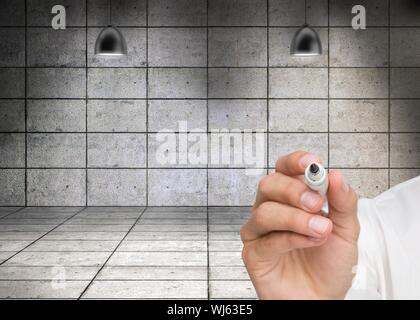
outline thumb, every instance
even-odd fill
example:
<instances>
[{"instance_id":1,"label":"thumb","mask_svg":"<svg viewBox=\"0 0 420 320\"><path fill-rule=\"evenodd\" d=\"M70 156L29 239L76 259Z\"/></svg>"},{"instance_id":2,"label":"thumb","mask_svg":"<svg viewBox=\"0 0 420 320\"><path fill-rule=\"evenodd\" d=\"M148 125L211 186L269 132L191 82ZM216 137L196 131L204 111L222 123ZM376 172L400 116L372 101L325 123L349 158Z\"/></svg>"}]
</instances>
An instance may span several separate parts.
<instances>
[{"instance_id":1,"label":"thumb","mask_svg":"<svg viewBox=\"0 0 420 320\"><path fill-rule=\"evenodd\" d=\"M359 225L357 215L357 207L358 199L357 195L351 187L346 182L341 172L337 170L331 170L329 173L329 187L327 197L328 197L329 211L329 217L332 221L334 225L334 231L350 240L351 239L357 240L359 232Z\"/></svg>"}]
</instances>

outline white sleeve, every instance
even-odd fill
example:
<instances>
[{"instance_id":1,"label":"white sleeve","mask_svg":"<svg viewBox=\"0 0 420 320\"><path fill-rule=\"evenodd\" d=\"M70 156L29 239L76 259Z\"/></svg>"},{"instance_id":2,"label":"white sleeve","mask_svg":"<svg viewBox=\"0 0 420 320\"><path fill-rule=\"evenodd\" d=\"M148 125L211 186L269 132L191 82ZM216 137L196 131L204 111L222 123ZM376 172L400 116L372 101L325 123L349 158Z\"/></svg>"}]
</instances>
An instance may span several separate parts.
<instances>
[{"instance_id":1,"label":"white sleeve","mask_svg":"<svg viewBox=\"0 0 420 320\"><path fill-rule=\"evenodd\" d=\"M420 176L393 188L373 200L365 199L360 200L358 214L361 227L361 233L358 243L359 255L357 270L352 286L347 295L347 299L420 299L420 247L419 243L420 231Z\"/></svg>"}]
</instances>

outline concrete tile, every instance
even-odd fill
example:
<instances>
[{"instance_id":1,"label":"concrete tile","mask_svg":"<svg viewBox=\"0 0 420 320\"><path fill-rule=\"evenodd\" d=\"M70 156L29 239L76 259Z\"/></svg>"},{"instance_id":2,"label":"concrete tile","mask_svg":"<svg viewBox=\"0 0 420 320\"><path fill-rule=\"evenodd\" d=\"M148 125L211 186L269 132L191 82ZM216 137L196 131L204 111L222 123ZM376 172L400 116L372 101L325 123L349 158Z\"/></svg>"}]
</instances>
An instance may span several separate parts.
<instances>
[{"instance_id":1,"label":"concrete tile","mask_svg":"<svg viewBox=\"0 0 420 320\"><path fill-rule=\"evenodd\" d=\"M177 68L173 69L169 68L155 68L149 70L149 98L185 98L198 99L207 97L207 70L204 68Z\"/></svg>"},{"instance_id":2,"label":"concrete tile","mask_svg":"<svg viewBox=\"0 0 420 320\"><path fill-rule=\"evenodd\" d=\"M239 280L235 281L215 281L213 280L209 282L210 290L210 299L237 299L239 298L244 299L257 299L257 295L251 281L243 281Z\"/></svg>"},{"instance_id":3,"label":"concrete tile","mask_svg":"<svg viewBox=\"0 0 420 320\"><path fill-rule=\"evenodd\" d=\"M36 68L27 70L28 96L30 98L85 98L86 94L86 70L83 68Z\"/></svg>"},{"instance_id":4,"label":"concrete tile","mask_svg":"<svg viewBox=\"0 0 420 320\"><path fill-rule=\"evenodd\" d=\"M1 232L0 235L0 240L23 240L34 241L36 240L45 234L45 232Z\"/></svg>"},{"instance_id":5,"label":"concrete tile","mask_svg":"<svg viewBox=\"0 0 420 320\"><path fill-rule=\"evenodd\" d=\"M178 132L182 132L197 129L207 131L207 105L206 101L200 100L150 100L148 110L148 128L149 132L160 132L165 131L169 132L173 131ZM188 121L186 130L181 126L179 122L183 122Z\"/></svg>"},{"instance_id":6,"label":"concrete tile","mask_svg":"<svg viewBox=\"0 0 420 320\"><path fill-rule=\"evenodd\" d=\"M392 68L391 71L391 98L402 98L400 99L409 98L420 98L419 82L420 80L420 68L409 68L411 69L403 68Z\"/></svg>"},{"instance_id":7,"label":"concrete tile","mask_svg":"<svg viewBox=\"0 0 420 320\"><path fill-rule=\"evenodd\" d=\"M71 225L114 225L118 224L119 225L127 225L131 226L135 223L136 219L134 218L84 218L80 218L74 217L66 222L66 224Z\"/></svg>"},{"instance_id":8,"label":"concrete tile","mask_svg":"<svg viewBox=\"0 0 420 320\"><path fill-rule=\"evenodd\" d=\"M287 98L291 99L296 98L328 98L328 69L320 68L271 68L269 71L269 94L270 98Z\"/></svg>"},{"instance_id":9,"label":"concrete tile","mask_svg":"<svg viewBox=\"0 0 420 320\"><path fill-rule=\"evenodd\" d=\"M355 99L372 98L388 98L388 70L385 68L343 68L345 69L337 68L335 69L330 69L330 98L351 98Z\"/></svg>"},{"instance_id":10,"label":"concrete tile","mask_svg":"<svg viewBox=\"0 0 420 320\"><path fill-rule=\"evenodd\" d=\"M162 240L169 241L187 241L185 240L194 241L207 240L207 232L183 231L173 231L169 232L165 231L161 232L157 231L147 232L143 231L141 232L130 232L124 240L131 241L164 241Z\"/></svg>"},{"instance_id":11,"label":"concrete tile","mask_svg":"<svg viewBox=\"0 0 420 320\"><path fill-rule=\"evenodd\" d=\"M207 4L205 0L156 0L149 3L149 16L148 18L149 26L206 26L206 20Z\"/></svg>"},{"instance_id":12,"label":"concrete tile","mask_svg":"<svg viewBox=\"0 0 420 320\"><path fill-rule=\"evenodd\" d=\"M396 168L420 168L420 134L391 134L391 155L390 159L391 163L391 167Z\"/></svg>"},{"instance_id":13,"label":"concrete tile","mask_svg":"<svg viewBox=\"0 0 420 320\"><path fill-rule=\"evenodd\" d=\"M23 207L22 206L18 206L12 207L14 206L1 207L0 205L0 214L10 214L18 211L23 209Z\"/></svg>"},{"instance_id":14,"label":"concrete tile","mask_svg":"<svg viewBox=\"0 0 420 320\"><path fill-rule=\"evenodd\" d=\"M328 135L323 133L317 134L311 134L303 133L289 134L269 133L269 146L270 144L269 153L269 166L274 168L275 164L279 157L283 156L298 150L310 152L320 157L324 164L328 163Z\"/></svg>"},{"instance_id":15,"label":"concrete tile","mask_svg":"<svg viewBox=\"0 0 420 320\"><path fill-rule=\"evenodd\" d=\"M210 26L265 26L267 23L267 2L263 0L249 0L235 1L211 0L208 4L208 22Z\"/></svg>"},{"instance_id":16,"label":"concrete tile","mask_svg":"<svg viewBox=\"0 0 420 320\"><path fill-rule=\"evenodd\" d=\"M88 0L88 26L107 26L111 24L115 26L146 26L146 0L113 0L111 8L112 22L109 21L108 8L108 2L101 0Z\"/></svg>"},{"instance_id":17,"label":"concrete tile","mask_svg":"<svg viewBox=\"0 0 420 320\"><path fill-rule=\"evenodd\" d=\"M247 175L244 169L210 169L208 173L208 201L209 205L225 205L229 206L244 205L251 205L254 201L256 189L259 181L263 174L255 175ZM237 192L240 187L241 193Z\"/></svg>"},{"instance_id":18,"label":"concrete tile","mask_svg":"<svg viewBox=\"0 0 420 320\"><path fill-rule=\"evenodd\" d=\"M267 64L267 33L266 28L233 28L209 28L209 66L214 67L265 67Z\"/></svg>"},{"instance_id":19,"label":"concrete tile","mask_svg":"<svg viewBox=\"0 0 420 320\"><path fill-rule=\"evenodd\" d=\"M258 129L266 131L267 127L267 104L266 100L212 100L208 102L209 130L214 129L239 129L243 130L247 129L258 130Z\"/></svg>"},{"instance_id":20,"label":"concrete tile","mask_svg":"<svg viewBox=\"0 0 420 320\"><path fill-rule=\"evenodd\" d=\"M120 169L115 169L113 170L88 170L88 205L98 205L102 206L107 205L146 205L146 170Z\"/></svg>"},{"instance_id":21,"label":"concrete tile","mask_svg":"<svg viewBox=\"0 0 420 320\"><path fill-rule=\"evenodd\" d=\"M269 16L270 26L302 26L305 22L305 0L279 0L281 1L270 0L269 5ZM317 26L328 26L328 4L326 0L307 0L307 21L310 25Z\"/></svg>"},{"instance_id":22,"label":"concrete tile","mask_svg":"<svg viewBox=\"0 0 420 320\"><path fill-rule=\"evenodd\" d=\"M151 213L158 214L165 213L165 214L169 212L175 214L184 214L195 213L206 214L209 207L205 206L195 206L197 207L185 206L166 207L152 206L148 206L146 210L146 213Z\"/></svg>"},{"instance_id":23,"label":"concrete tile","mask_svg":"<svg viewBox=\"0 0 420 320\"><path fill-rule=\"evenodd\" d=\"M384 67L388 66L388 33L386 28L371 28L364 30L355 30L352 28L330 28L330 66L335 67Z\"/></svg>"},{"instance_id":24,"label":"concrete tile","mask_svg":"<svg viewBox=\"0 0 420 320\"><path fill-rule=\"evenodd\" d=\"M235 252L242 251L243 245L242 241L210 241L209 244L209 251L211 252L224 251L230 251Z\"/></svg>"},{"instance_id":25,"label":"concrete tile","mask_svg":"<svg viewBox=\"0 0 420 320\"><path fill-rule=\"evenodd\" d=\"M162 232L167 231L174 232L191 231L206 232L207 230L207 225L182 225L174 224L170 225L160 224L148 224L146 225L138 224L134 226L133 231L136 232L140 232L144 231L149 232L153 231L158 232Z\"/></svg>"},{"instance_id":26,"label":"concrete tile","mask_svg":"<svg viewBox=\"0 0 420 320\"><path fill-rule=\"evenodd\" d=\"M0 266L0 280L16 280L23 281L21 280L33 281L54 280L58 281L61 277L63 281L86 280L92 280L100 267L74 267L76 266L68 267L52 267L20 266L22 267L15 266L11 267L5 266Z\"/></svg>"},{"instance_id":27,"label":"concrete tile","mask_svg":"<svg viewBox=\"0 0 420 320\"><path fill-rule=\"evenodd\" d=\"M214 232L239 232L240 230L241 225L209 225L209 231Z\"/></svg>"},{"instance_id":28,"label":"concrete tile","mask_svg":"<svg viewBox=\"0 0 420 320\"><path fill-rule=\"evenodd\" d=\"M0 205L4 206L17 205L25 205L25 173L24 169L0 169L0 188L2 191L0 195Z\"/></svg>"},{"instance_id":29,"label":"concrete tile","mask_svg":"<svg viewBox=\"0 0 420 320\"><path fill-rule=\"evenodd\" d=\"M307 57L303 58L294 56L290 54L290 48L294 35L300 28L293 28L289 27L287 28L269 28L269 58L271 67L328 67L328 30L325 28L315 28L315 29L319 36L322 44L323 54L319 56Z\"/></svg>"},{"instance_id":30,"label":"concrete tile","mask_svg":"<svg viewBox=\"0 0 420 320\"><path fill-rule=\"evenodd\" d=\"M247 216L249 215L249 211L251 208L250 206L230 207L217 206L213 207L209 207L208 210L210 216L233 216L238 217Z\"/></svg>"},{"instance_id":31,"label":"concrete tile","mask_svg":"<svg viewBox=\"0 0 420 320\"><path fill-rule=\"evenodd\" d=\"M210 241L217 240L240 240L240 236L239 231L233 231L235 232L229 231L219 231L215 232L210 232L209 235L209 239Z\"/></svg>"},{"instance_id":32,"label":"concrete tile","mask_svg":"<svg viewBox=\"0 0 420 320\"><path fill-rule=\"evenodd\" d=\"M88 72L88 94L89 98L113 98L117 99L121 98L125 99L140 98L145 98L146 94L146 73L145 69L139 68L134 69L132 68L110 68L106 69L102 68L90 68Z\"/></svg>"},{"instance_id":33,"label":"concrete tile","mask_svg":"<svg viewBox=\"0 0 420 320\"><path fill-rule=\"evenodd\" d=\"M391 26L420 26L418 11L420 9L420 5L417 1L407 0L390 0L390 4L391 6L390 10L391 20Z\"/></svg>"},{"instance_id":34,"label":"concrete tile","mask_svg":"<svg viewBox=\"0 0 420 320\"><path fill-rule=\"evenodd\" d=\"M85 167L86 163L86 136L82 134L37 134L28 134L27 141L27 165L32 168L49 167L66 167L70 168L75 167Z\"/></svg>"},{"instance_id":35,"label":"concrete tile","mask_svg":"<svg viewBox=\"0 0 420 320\"><path fill-rule=\"evenodd\" d=\"M88 134L88 167L92 168L99 167L117 168L128 167L146 167L146 138L145 134L128 134Z\"/></svg>"},{"instance_id":36,"label":"concrete tile","mask_svg":"<svg viewBox=\"0 0 420 320\"><path fill-rule=\"evenodd\" d=\"M25 132L25 104L23 100L0 100L0 132Z\"/></svg>"},{"instance_id":37,"label":"concrete tile","mask_svg":"<svg viewBox=\"0 0 420 320\"><path fill-rule=\"evenodd\" d=\"M27 16L29 26L51 26L51 22L53 15L51 14L51 10L54 5L59 4L54 0L29 0L27 4L28 15ZM66 26L85 26L86 16L86 5L85 7L86 0L62 0L59 5L63 5L66 9Z\"/></svg>"},{"instance_id":38,"label":"concrete tile","mask_svg":"<svg viewBox=\"0 0 420 320\"><path fill-rule=\"evenodd\" d=\"M332 0L330 3L330 22L331 26L351 26L352 20L354 16L351 12L353 7L357 4L364 6L366 9L366 22L367 26L388 26L388 1L376 0L361 0L356 3L351 0Z\"/></svg>"},{"instance_id":39,"label":"concrete tile","mask_svg":"<svg viewBox=\"0 0 420 320\"><path fill-rule=\"evenodd\" d=\"M207 299L207 281L95 281L90 287L84 295L83 298L90 299L116 299L172 299L176 298L191 299Z\"/></svg>"},{"instance_id":40,"label":"concrete tile","mask_svg":"<svg viewBox=\"0 0 420 320\"><path fill-rule=\"evenodd\" d=\"M19 224L15 225L9 224L5 224L7 225L0 224L0 232L36 232L38 231L43 232L47 232L53 229L57 225L51 225L43 224L39 225Z\"/></svg>"},{"instance_id":41,"label":"concrete tile","mask_svg":"<svg viewBox=\"0 0 420 320\"><path fill-rule=\"evenodd\" d=\"M374 168L388 167L388 156L389 152L388 147L388 138L387 134L340 134L330 134L330 167L361 168L361 167Z\"/></svg>"},{"instance_id":42,"label":"concrete tile","mask_svg":"<svg viewBox=\"0 0 420 320\"><path fill-rule=\"evenodd\" d=\"M347 182L356 192L360 197L372 198L384 192L388 189L388 169L344 169L346 170L341 170L345 177Z\"/></svg>"},{"instance_id":43,"label":"concrete tile","mask_svg":"<svg viewBox=\"0 0 420 320\"><path fill-rule=\"evenodd\" d=\"M0 62L0 67L21 67L25 66L25 29L21 28L0 28L0 37L2 41L0 45L0 55L2 58ZM3 20L1 20L0 24L4 25L3 24Z\"/></svg>"},{"instance_id":44,"label":"concrete tile","mask_svg":"<svg viewBox=\"0 0 420 320\"><path fill-rule=\"evenodd\" d=\"M28 206L26 207L18 213L21 214L35 214L40 218L44 217L43 214L46 214L45 218L46 217L53 217L53 214L64 215L69 215L77 213L83 209L83 206L75 207L76 206L70 207L61 206L47 207L48 206L40 207L39 206L35 207Z\"/></svg>"},{"instance_id":45,"label":"concrete tile","mask_svg":"<svg viewBox=\"0 0 420 320\"><path fill-rule=\"evenodd\" d=\"M420 175L420 169L391 169L390 172L390 182L391 186L395 186L399 184L417 177Z\"/></svg>"},{"instance_id":46,"label":"concrete tile","mask_svg":"<svg viewBox=\"0 0 420 320\"><path fill-rule=\"evenodd\" d=\"M66 241L70 240L77 241L75 240L94 241L102 241L106 240L111 241L109 240L121 241L126 234L126 232L85 232L87 231L81 232L73 232L65 231L67 232L59 231L52 231L43 238L43 240L66 240Z\"/></svg>"},{"instance_id":47,"label":"concrete tile","mask_svg":"<svg viewBox=\"0 0 420 320\"><path fill-rule=\"evenodd\" d=\"M207 224L207 219L205 218L201 219L195 218L196 219L186 218L146 218L142 216L140 221L139 222L140 224L145 225L154 225L158 224L163 225L171 225L175 224L186 225L203 225Z\"/></svg>"},{"instance_id":48,"label":"concrete tile","mask_svg":"<svg viewBox=\"0 0 420 320\"><path fill-rule=\"evenodd\" d=\"M243 267L244 265L243 260L242 262L241 252L239 251L237 252L209 252L209 264L211 267L214 266L239 266Z\"/></svg>"},{"instance_id":49,"label":"concrete tile","mask_svg":"<svg viewBox=\"0 0 420 320\"><path fill-rule=\"evenodd\" d=\"M27 66L32 67L86 67L86 33L84 28L70 28L58 31L51 28L29 28L27 36Z\"/></svg>"},{"instance_id":50,"label":"concrete tile","mask_svg":"<svg viewBox=\"0 0 420 320\"><path fill-rule=\"evenodd\" d=\"M207 133L197 133L186 135L187 134L161 133L156 134L148 134L148 154L149 152L148 165L149 168L204 168L207 166ZM171 143L176 141L176 145Z\"/></svg>"},{"instance_id":51,"label":"concrete tile","mask_svg":"<svg viewBox=\"0 0 420 320\"><path fill-rule=\"evenodd\" d=\"M199 206L206 205L206 196L207 192L206 184L207 172L203 169L150 169L148 172L148 204L153 206L160 205L166 206L181 205Z\"/></svg>"},{"instance_id":52,"label":"concrete tile","mask_svg":"<svg viewBox=\"0 0 420 320\"><path fill-rule=\"evenodd\" d=\"M101 271L97 277L98 280L174 280L207 280L207 267L185 266L181 267L155 266L150 267L140 266L123 266L119 267L106 265ZM1 274L1 267L0 269L0 276Z\"/></svg>"},{"instance_id":53,"label":"concrete tile","mask_svg":"<svg viewBox=\"0 0 420 320\"><path fill-rule=\"evenodd\" d=\"M0 68L0 98L25 98L25 70L22 68Z\"/></svg>"},{"instance_id":54,"label":"concrete tile","mask_svg":"<svg viewBox=\"0 0 420 320\"><path fill-rule=\"evenodd\" d=\"M216 267L212 266L209 270L209 279L212 280L249 280L249 276L245 267Z\"/></svg>"},{"instance_id":55,"label":"concrete tile","mask_svg":"<svg viewBox=\"0 0 420 320\"><path fill-rule=\"evenodd\" d=\"M142 100L88 100L88 132L142 132L146 131L146 102Z\"/></svg>"},{"instance_id":56,"label":"concrete tile","mask_svg":"<svg viewBox=\"0 0 420 320\"><path fill-rule=\"evenodd\" d=\"M89 28L87 37L88 45L88 58L87 62L89 67L146 67L146 28L120 28L118 29L121 33L126 41L127 45L127 55L116 58L111 57L109 58L99 57L94 54L96 40L103 28Z\"/></svg>"},{"instance_id":57,"label":"concrete tile","mask_svg":"<svg viewBox=\"0 0 420 320\"><path fill-rule=\"evenodd\" d=\"M11 167L17 168L18 167L25 167L25 134L21 133L15 133L11 134L7 133L8 134L0 134L0 153L2 156L0 159L0 167L6 168Z\"/></svg>"},{"instance_id":58,"label":"concrete tile","mask_svg":"<svg viewBox=\"0 0 420 320\"><path fill-rule=\"evenodd\" d=\"M88 206L90 207L85 207L84 210L78 215L84 215L95 216L95 219L98 214L100 214L102 218L104 214L108 214L117 215L123 217L136 217L136 218L144 211L145 207L141 206L126 206L122 207L118 206L111 207L102 207Z\"/></svg>"},{"instance_id":59,"label":"concrete tile","mask_svg":"<svg viewBox=\"0 0 420 320\"><path fill-rule=\"evenodd\" d=\"M40 219L27 218L23 217L13 218L13 214L8 217L4 217L1 222L4 225L31 225L35 224L40 225L57 225L65 221L66 218L62 218L48 219L44 218Z\"/></svg>"},{"instance_id":60,"label":"concrete tile","mask_svg":"<svg viewBox=\"0 0 420 320\"><path fill-rule=\"evenodd\" d=\"M124 224L113 225L107 224L109 225L99 224L98 225L92 224L68 224L66 223L58 227L54 230L57 231L82 232L86 231L87 232L109 232L126 231L128 232L132 225Z\"/></svg>"},{"instance_id":61,"label":"concrete tile","mask_svg":"<svg viewBox=\"0 0 420 320\"><path fill-rule=\"evenodd\" d=\"M162 266L207 266L207 252L115 252L109 260L108 259L107 265L112 266L153 266L157 265Z\"/></svg>"},{"instance_id":62,"label":"concrete tile","mask_svg":"<svg viewBox=\"0 0 420 320\"><path fill-rule=\"evenodd\" d=\"M77 299L84 289L89 283L89 281L67 281L64 283L59 281L55 282L47 281L9 281L0 281L0 298L5 299Z\"/></svg>"},{"instance_id":63,"label":"concrete tile","mask_svg":"<svg viewBox=\"0 0 420 320\"><path fill-rule=\"evenodd\" d=\"M36 252L27 252L25 251L18 254L2 265L7 266L99 266L103 264L111 253L109 252L43 252L41 255Z\"/></svg>"},{"instance_id":64,"label":"concrete tile","mask_svg":"<svg viewBox=\"0 0 420 320\"><path fill-rule=\"evenodd\" d=\"M0 15L1 26L25 26L25 0L17 0L15 1L3 1L2 5L2 9Z\"/></svg>"},{"instance_id":65,"label":"concrete tile","mask_svg":"<svg viewBox=\"0 0 420 320\"><path fill-rule=\"evenodd\" d=\"M119 252L170 252L168 251L181 252L185 251L188 252L207 252L207 241L123 241L117 250Z\"/></svg>"},{"instance_id":66,"label":"concrete tile","mask_svg":"<svg viewBox=\"0 0 420 320\"><path fill-rule=\"evenodd\" d=\"M28 200L28 205L39 206L74 205L85 205L85 197L86 175L84 169L47 169L49 170L30 169L28 172L27 182L28 188L27 196Z\"/></svg>"},{"instance_id":67,"label":"concrete tile","mask_svg":"<svg viewBox=\"0 0 420 320\"><path fill-rule=\"evenodd\" d=\"M27 123L29 132L85 132L86 130L85 120L86 112L86 101L82 100L27 100Z\"/></svg>"},{"instance_id":68,"label":"concrete tile","mask_svg":"<svg viewBox=\"0 0 420 320\"><path fill-rule=\"evenodd\" d=\"M384 132L388 131L388 102L384 100L332 100L330 103L330 132Z\"/></svg>"},{"instance_id":69,"label":"concrete tile","mask_svg":"<svg viewBox=\"0 0 420 320\"><path fill-rule=\"evenodd\" d=\"M207 33L206 28L156 28L149 30L148 44L149 64L150 66L171 67L206 67L207 61Z\"/></svg>"},{"instance_id":70,"label":"concrete tile","mask_svg":"<svg viewBox=\"0 0 420 320\"><path fill-rule=\"evenodd\" d=\"M267 73L266 69L256 68L214 68L209 70L209 98L251 98L260 99L267 96L267 83L266 81Z\"/></svg>"},{"instance_id":71,"label":"concrete tile","mask_svg":"<svg viewBox=\"0 0 420 320\"><path fill-rule=\"evenodd\" d=\"M420 132L420 126L419 128L420 118L420 102L416 100L391 100L391 132Z\"/></svg>"},{"instance_id":72,"label":"concrete tile","mask_svg":"<svg viewBox=\"0 0 420 320\"><path fill-rule=\"evenodd\" d=\"M0 252L0 263L4 263L4 262L15 254L15 252Z\"/></svg>"},{"instance_id":73,"label":"concrete tile","mask_svg":"<svg viewBox=\"0 0 420 320\"><path fill-rule=\"evenodd\" d=\"M31 241L25 240L4 240L0 241L0 252L12 252L14 253L23 249L28 245L32 242ZM1 267L0 269L1 271Z\"/></svg>"},{"instance_id":74,"label":"concrete tile","mask_svg":"<svg viewBox=\"0 0 420 320\"><path fill-rule=\"evenodd\" d=\"M24 252L43 252L37 255L44 255L44 252L50 252L53 248L54 252L71 252L76 250L79 252L111 252L118 246L118 241L94 241L72 240L56 240L58 241L50 240L39 240L27 248ZM55 230L59 231L58 229Z\"/></svg>"},{"instance_id":75,"label":"concrete tile","mask_svg":"<svg viewBox=\"0 0 420 320\"><path fill-rule=\"evenodd\" d=\"M270 100L269 105L269 128L270 132L328 132L328 100Z\"/></svg>"},{"instance_id":76,"label":"concrete tile","mask_svg":"<svg viewBox=\"0 0 420 320\"><path fill-rule=\"evenodd\" d=\"M394 28L390 30L391 34L391 45L390 49L391 61L391 66L396 67L420 67L420 57L416 53L420 48L420 42L416 39L419 39L420 35L420 29L412 28Z\"/></svg>"}]
</instances>

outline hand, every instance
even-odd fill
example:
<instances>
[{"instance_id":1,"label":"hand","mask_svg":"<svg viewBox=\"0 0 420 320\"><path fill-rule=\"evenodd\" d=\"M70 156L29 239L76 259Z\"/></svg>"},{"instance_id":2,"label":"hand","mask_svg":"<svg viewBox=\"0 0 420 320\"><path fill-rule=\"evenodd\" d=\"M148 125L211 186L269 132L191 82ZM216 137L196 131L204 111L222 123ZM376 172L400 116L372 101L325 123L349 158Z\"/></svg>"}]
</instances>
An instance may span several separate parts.
<instances>
[{"instance_id":1,"label":"hand","mask_svg":"<svg viewBox=\"0 0 420 320\"><path fill-rule=\"evenodd\" d=\"M353 276L353 267L357 265L357 242L360 228L357 217L357 195L345 182L343 177L339 171L333 170L329 172L329 188L328 192L329 212L328 218L323 216L320 212L324 199L305 185L302 178L306 167L311 163L321 161L315 155L299 151L279 159L276 164L276 172L263 178L260 183L250 219L241 229L241 238L244 244L242 256L248 272L260 299L343 299L350 288Z\"/></svg>"}]
</instances>

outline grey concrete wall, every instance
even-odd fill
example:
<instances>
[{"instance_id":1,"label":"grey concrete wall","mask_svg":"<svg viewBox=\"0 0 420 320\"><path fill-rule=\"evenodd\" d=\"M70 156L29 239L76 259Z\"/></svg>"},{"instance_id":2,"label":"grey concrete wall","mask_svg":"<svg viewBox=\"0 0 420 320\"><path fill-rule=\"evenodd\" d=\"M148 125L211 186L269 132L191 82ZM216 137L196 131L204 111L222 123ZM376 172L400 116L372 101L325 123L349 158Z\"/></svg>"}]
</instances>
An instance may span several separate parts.
<instances>
[{"instance_id":1,"label":"grey concrete wall","mask_svg":"<svg viewBox=\"0 0 420 320\"><path fill-rule=\"evenodd\" d=\"M113 21L127 39L129 55L121 60L102 60L93 55L94 42L102 27L107 25L107 0L0 0L0 206L157 205L247 205L252 203L259 176L246 176L243 166L187 165L162 166L155 161L156 132L164 128L177 128L178 120L188 120L190 128L210 129L219 127L265 129L267 138L265 170L271 171L277 157L296 149L307 149L320 155L331 168L340 168L362 196L373 196L396 184L420 173L420 3L412 0L373 0L368 1L334 0L308 0L308 22L318 30L324 47L324 55L312 58L297 58L289 56L289 47L293 34L304 21L304 0L152 0L113 0ZM368 30L356 31L350 28L351 6L363 3L367 9ZM64 3L67 9L67 30L55 31L50 28L51 6Z\"/></svg>"}]
</instances>

